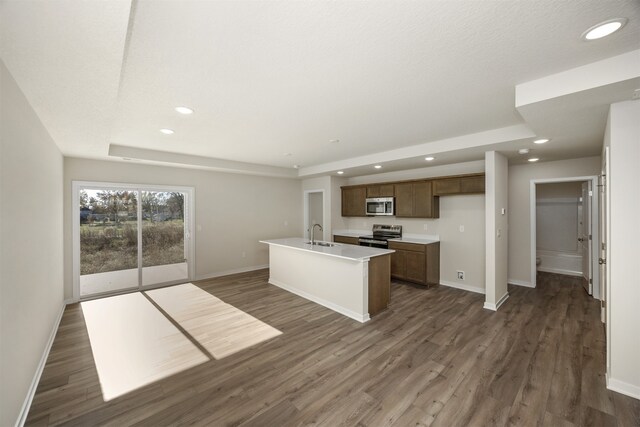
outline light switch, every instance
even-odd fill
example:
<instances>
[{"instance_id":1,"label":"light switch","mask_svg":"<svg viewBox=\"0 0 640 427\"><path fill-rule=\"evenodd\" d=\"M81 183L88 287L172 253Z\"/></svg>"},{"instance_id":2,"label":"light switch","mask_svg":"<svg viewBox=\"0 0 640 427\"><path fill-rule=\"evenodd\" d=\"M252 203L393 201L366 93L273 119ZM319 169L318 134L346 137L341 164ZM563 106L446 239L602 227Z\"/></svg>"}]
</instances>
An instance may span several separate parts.
<instances>
[{"instance_id":1,"label":"light switch","mask_svg":"<svg viewBox=\"0 0 640 427\"><path fill-rule=\"evenodd\" d=\"M501 229L498 228L497 230L497 234L496 232L498 238L501 237Z\"/></svg>"},{"instance_id":2,"label":"light switch","mask_svg":"<svg viewBox=\"0 0 640 427\"><path fill-rule=\"evenodd\" d=\"M504 208L501 209L501 214L504 215L506 214L506 209Z\"/></svg>"},{"instance_id":3,"label":"light switch","mask_svg":"<svg viewBox=\"0 0 640 427\"><path fill-rule=\"evenodd\" d=\"M460 225L459 227L459 231L462 232L464 232L464 225Z\"/></svg>"}]
</instances>

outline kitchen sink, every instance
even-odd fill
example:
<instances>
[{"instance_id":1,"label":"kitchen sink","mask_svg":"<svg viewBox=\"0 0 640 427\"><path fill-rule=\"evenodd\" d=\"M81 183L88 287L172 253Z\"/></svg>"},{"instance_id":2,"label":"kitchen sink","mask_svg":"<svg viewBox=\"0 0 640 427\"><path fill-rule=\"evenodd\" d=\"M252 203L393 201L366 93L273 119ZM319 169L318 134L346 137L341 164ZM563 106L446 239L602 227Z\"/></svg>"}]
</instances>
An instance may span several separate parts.
<instances>
[{"instance_id":1,"label":"kitchen sink","mask_svg":"<svg viewBox=\"0 0 640 427\"><path fill-rule=\"evenodd\" d=\"M313 243L309 241L304 243L309 244L320 246L327 247L332 247L336 246L336 244L322 241L314 241Z\"/></svg>"}]
</instances>

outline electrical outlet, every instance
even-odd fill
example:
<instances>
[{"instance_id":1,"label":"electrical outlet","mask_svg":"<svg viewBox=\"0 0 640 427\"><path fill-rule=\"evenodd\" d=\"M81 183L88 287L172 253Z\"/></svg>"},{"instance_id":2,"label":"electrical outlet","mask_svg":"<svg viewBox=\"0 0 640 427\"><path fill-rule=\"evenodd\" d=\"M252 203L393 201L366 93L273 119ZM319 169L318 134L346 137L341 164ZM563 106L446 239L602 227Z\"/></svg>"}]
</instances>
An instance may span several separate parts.
<instances>
[{"instance_id":1,"label":"electrical outlet","mask_svg":"<svg viewBox=\"0 0 640 427\"><path fill-rule=\"evenodd\" d=\"M457 278L460 280L465 280L464 274L465 275L464 271L457 271Z\"/></svg>"},{"instance_id":2,"label":"electrical outlet","mask_svg":"<svg viewBox=\"0 0 640 427\"><path fill-rule=\"evenodd\" d=\"M424 224L423 228L424 226L424 231L427 231L428 229L428 224Z\"/></svg>"},{"instance_id":3,"label":"electrical outlet","mask_svg":"<svg viewBox=\"0 0 640 427\"><path fill-rule=\"evenodd\" d=\"M465 227L463 226L465 225L460 225L459 227L459 231L462 232L464 232Z\"/></svg>"}]
</instances>

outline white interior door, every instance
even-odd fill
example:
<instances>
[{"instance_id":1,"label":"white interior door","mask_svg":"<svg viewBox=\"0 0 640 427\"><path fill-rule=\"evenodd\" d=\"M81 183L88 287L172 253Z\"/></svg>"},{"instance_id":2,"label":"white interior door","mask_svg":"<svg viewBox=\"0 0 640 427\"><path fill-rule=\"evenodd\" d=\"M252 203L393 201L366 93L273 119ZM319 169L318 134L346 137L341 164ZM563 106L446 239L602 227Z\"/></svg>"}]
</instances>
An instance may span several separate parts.
<instances>
[{"instance_id":1,"label":"white interior door","mask_svg":"<svg viewBox=\"0 0 640 427\"><path fill-rule=\"evenodd\" d=\"M591 185L591 181L582 182L582 196L580 200L579 215L578 245L582 258L583 285L590 296L593 294L592 283L591 248L591 241L590 237L591 229L591 200L592 194Z\"/></svg>"}]
</instances>

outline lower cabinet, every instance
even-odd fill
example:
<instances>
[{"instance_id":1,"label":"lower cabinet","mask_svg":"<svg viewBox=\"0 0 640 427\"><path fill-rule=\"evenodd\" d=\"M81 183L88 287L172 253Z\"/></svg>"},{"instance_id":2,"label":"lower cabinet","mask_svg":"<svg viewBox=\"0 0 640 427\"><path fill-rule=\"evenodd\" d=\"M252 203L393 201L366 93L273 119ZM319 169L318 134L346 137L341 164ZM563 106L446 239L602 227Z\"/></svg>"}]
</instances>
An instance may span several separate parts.
<instances>
[{"instance_id":1,"label":"lower cabinet","mask_svg":"<svg viewBox=\"0 0 640 427\"><path fill-rule=\"evenodd\" d=\"M389 249L396 250L391 256L391 276L394 278L411 282L427 286L434 286L439 284L439 258L440 246L439 242L428 244L420 244L389 241Z\"/></svg>"},{"instance_id":2,"label":"lower cabinet","mask_svg":"<svg viewBox=\"0 0 640 427\"><path fill-rule=\"evenodd\" d=\"M333 236L333 241L336 243L350 244L354 245L358 245L359 241L358 237L336 235Z\"/></svg>"}]
</instances>

